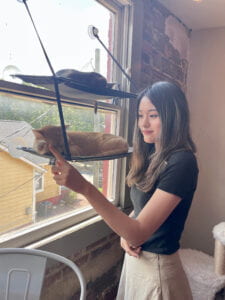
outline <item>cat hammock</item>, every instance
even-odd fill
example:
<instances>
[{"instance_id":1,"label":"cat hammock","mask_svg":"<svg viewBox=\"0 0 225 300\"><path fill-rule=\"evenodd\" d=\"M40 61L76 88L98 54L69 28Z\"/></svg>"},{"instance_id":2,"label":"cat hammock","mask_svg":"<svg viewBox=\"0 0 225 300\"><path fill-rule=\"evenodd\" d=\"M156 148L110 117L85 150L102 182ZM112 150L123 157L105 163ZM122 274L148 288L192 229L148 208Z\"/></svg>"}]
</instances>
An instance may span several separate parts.
<instances>
[{"instance_id":1,"label":"cat hammock","mask_svg":"<svg viewBox=\"0 0 225 300\"><path fill-rule=\"evenodd\" d=\"M138 96L135 94L122 91L108 87L92 87L88 85L82 84L80 82L64 77L60 76L56 76L61 96L62 95L68 97L72 99L93 100L105 100L113 98L135 98ZM21 79L26 82L39 86L46 88L52 91L55 91L54 86L54 80L53 76L40 76L30 75L16 74L12 76Z\"/></svg>"},{"instance_id":2,"label":"cat hammock","mask_svg":"<svg viewBox=\"0 0 225 300\"><path fill-rule=\"evenodd\" d=\"M131 152L132 154L133 149L131 146L128 150L128 152L113 155L109 155L101 156L103 155L89 156L71 156L71 160L76 162L87 161L95 161L110 160L122 158L130 156ZM34 148L21 147L17 147L18 150L22 150L31 154L32 154L50 159L50 164L54 164L55 160L54 156L49 154L40 154L37 152L32 149ZM62 156L66 158L65 155L62 154Z\"/></svg>"},{"instance_id":3,"label":"cat hammock","mask_svg":"<svg viewBox=\"0 0 225 300\"><path fill-rule=\"evenodd\" d=\"M60 93L65 94L69 94L71 98L71 92L74 96L76 90L77 95L79 92L79 98L83 97L83 99L94 97L95 101L96 99L103 99L115 97L124 98L136 98L135 94L123 92L121 91L112 89L109 85L97 89L80 83L65 77L57 76L53 68L47 53L37 30L28 6L26 2L28 0L17 0L24 4L33 26L42 49L46 60L53 76L39 76L19 75L21 74L13 75L25 81L51 89L55 91L56 98L61 125L65 149L65 153L64 158L69 161L74 160L96 160L113 159L117 158L124 157L130 154L129 152L124 154L102 157L104 156L86 157L71 157L69 146L66 133L66 129L64 119L61 101L61 97ZM131 81L130 77L126 73L120 65L109 51L100 40L97 32L93 26L92 32L94 36L98 39L122 71L126 76ZM22 148L21 149L28 152L38 155L39 154L29 148ZM50 163L55 160L51 157L50 157ZM95 110L97 110L97 101L96 101Z\"/></svg>"}]
</instances>

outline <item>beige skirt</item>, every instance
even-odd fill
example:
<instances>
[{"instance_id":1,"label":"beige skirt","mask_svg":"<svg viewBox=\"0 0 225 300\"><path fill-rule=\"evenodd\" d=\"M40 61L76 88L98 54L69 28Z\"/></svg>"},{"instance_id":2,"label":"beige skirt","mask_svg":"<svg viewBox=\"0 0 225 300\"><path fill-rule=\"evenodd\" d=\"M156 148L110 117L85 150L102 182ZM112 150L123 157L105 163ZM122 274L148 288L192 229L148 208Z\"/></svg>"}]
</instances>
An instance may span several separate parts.
<instances>
[{"instance_id":1,"label":"beige skirt","mask_svg":"<svg viewBox=\"0 0 225 300\"><path fill-rule=\"evenodd\" d=\"M136 258L125 254L124 264L122 270L118 292L116 300L192 300L191 290L190 289L187 278L184 271L179 257L178 252L170 255L166 255L156 254L144 251L142 251L140 257Z\"/></svg>"}]
</instances>

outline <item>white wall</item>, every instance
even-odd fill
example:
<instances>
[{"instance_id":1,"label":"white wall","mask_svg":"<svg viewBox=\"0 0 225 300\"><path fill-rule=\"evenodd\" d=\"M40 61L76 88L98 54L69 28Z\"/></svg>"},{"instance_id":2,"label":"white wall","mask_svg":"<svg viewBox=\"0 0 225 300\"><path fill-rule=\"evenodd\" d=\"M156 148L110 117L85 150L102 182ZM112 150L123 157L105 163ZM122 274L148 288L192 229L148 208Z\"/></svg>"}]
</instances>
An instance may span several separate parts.
<instances>
[{"instance_id":1,"label":"white wall","mask_svg":"<svg viewBox=\"0 0 225 300\"><path fill-rule=\"evenodd\" d=\"M190 42L190 51L189 68L187 88L187 95L190 107L191 115L191 125L193 136L198 149L197 155L200 169L198 186L182 240L182 246L198 249L212 255L214 250L214 241L212 233L213 226L225 220L225 28L218 28L209 30L201 30L192 32Z\"/></svg>"}]
</instances>

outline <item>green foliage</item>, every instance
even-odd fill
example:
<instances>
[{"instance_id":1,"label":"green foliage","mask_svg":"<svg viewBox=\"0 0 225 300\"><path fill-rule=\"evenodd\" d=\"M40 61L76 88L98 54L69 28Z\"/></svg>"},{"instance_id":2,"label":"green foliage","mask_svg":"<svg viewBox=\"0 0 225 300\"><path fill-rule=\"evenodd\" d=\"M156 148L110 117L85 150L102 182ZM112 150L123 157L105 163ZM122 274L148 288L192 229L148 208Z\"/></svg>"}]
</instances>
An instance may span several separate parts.
<instances>
[{"instance_id":1,"label":"green foliage","mask_svg":"<svg viewBox=\"0 0 225 300\"><path fill-rule=\"evenodd\" d=\"M60 120L58 112L57 105L38 102L36 101L28 101L15 98L17 97L10 96L0 95L0 120L14 120L25 121L30 124L34 128L39 128L48 125L60 125ZM70 125L69 130L80 131L93 131L95 127L94 124L95 120L94 117L94 110L91 108L81 108L77 106L63 106L63 112L64 120L66 125ZM99 113L98 124L99 130L104 130L105 124L105 113Z\"/></svg>"}]
</instances>

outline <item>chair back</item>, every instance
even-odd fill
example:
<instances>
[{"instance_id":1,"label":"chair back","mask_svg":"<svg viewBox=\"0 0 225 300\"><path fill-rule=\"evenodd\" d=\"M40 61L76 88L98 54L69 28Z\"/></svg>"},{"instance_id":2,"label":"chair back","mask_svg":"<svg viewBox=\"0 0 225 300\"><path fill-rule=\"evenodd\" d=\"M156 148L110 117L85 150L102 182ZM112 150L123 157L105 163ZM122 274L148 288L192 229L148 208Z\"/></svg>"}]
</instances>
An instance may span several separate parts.
<instances>
[{"instance_id":1,"label":"chair back","mask_svg":"<svg viewBox=\"0 0 225 300\"><path fill-rule=\"evenodd\" d=\"M60 255L46 251L33 249L13 248L2 248L0 251L0 300L39 300L40 298L45 272L47 259L51 259L65 264L71 268L75 273L79 280L81 288L80 300L86 300L86 283L82 273L75 263L68 259Z\"/></svg>"}]
</instances>

